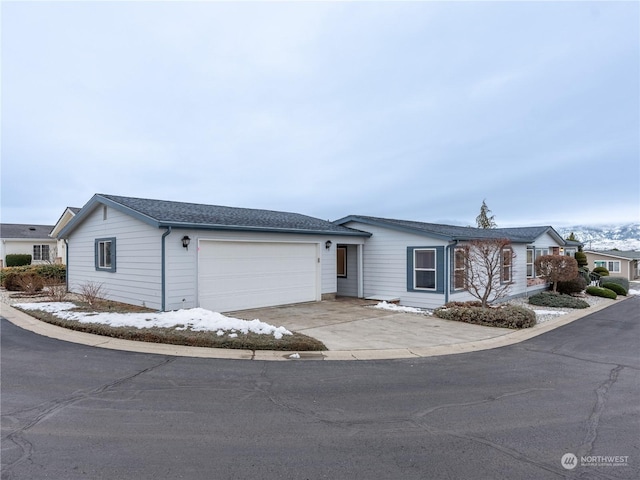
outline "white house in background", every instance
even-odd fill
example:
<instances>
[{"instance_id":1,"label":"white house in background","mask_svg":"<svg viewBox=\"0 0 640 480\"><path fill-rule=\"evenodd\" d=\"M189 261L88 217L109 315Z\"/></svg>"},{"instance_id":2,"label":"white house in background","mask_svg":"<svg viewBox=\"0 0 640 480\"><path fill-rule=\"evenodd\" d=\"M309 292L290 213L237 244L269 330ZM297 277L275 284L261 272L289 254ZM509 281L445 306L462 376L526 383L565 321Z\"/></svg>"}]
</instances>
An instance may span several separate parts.
<instances>
[{"instance_id":1,"label":"white house in background","mask_svg":"<svg viewBox=\"0 0 640 480\"><path fill-rule=\"evenodd\" d=\"M57 238L59 233L80 210L80 208L74 207L67 207L50 232L50 238ZM67 262L67 252L66 245L63 239L58 239L56 248L57 252L56 262L66 264Z\"/></svg>"},{"instance_id":2,"label":"white house in background","mask_svg":"<svg viewBox=\"0 0 640 480\"><path fill-rule=\"evenodd\" d=\"M67 280L70 291L79 292L89 282L102 285L104 296L112 300L164 310L198 307L220 312L319 300L337 295L336 245L347 245L361 252L363 244L370 234L304 215L292 213L185 203L97 194L58 232L58 238L67 241Z\"/></svg>"},{"instance_id":3,"label":"white house in background","mask_svg":"<svg viewBox=\"0 0 640 480\"><path fill-rule=\"evenodd\" d=\"M483 229L363 216L352 215L333 222L339 225L371 233L361 250L362 256L353 246L338 244L338 259L343 259L343 277L338 279L338 295L355 296L359 284L365 298L385 300L397 300L400 304L425 308L436 308L450 301L466 301L474 299L465 289L456 270L464 267L461 256L455 253L469 241L487 239L508 239L511 243L510 248L516 255L512 260L508 250L504 258L504 268L502 281L510 284L509 297L520 296L537 292L547 288L546 282L536 278L534 261L537 256L560 253L566 241L550 226L511 228Z\"/></svg>"},{"instance_id":4,"label":"white house in background","mask_svg":"<svg viewBox=\"0 0 640 480\"><path fill-rule=\"evenodd\" d=\"M32 255L32 264L45 263L54 262L57 255L56 244L56 240L48 236L54 226L48 225L14 224L0 224L0 268L6 267L6 256L10 254L27 254Z\"/></svg>"},{"instance_id":5,"label":"white house in background","mask_svg":"<svg viewBox=\"0 0 640 480\"><path fill-rule=\"evenodd\" d=\"M597 267L604 267L608 269L611 276L623 277L631 281L640 278L640 252L634 251L626 251L608 250L606 251L585 251L588 263L588 267L592 270Z\"/></svg>"}]
</instances>

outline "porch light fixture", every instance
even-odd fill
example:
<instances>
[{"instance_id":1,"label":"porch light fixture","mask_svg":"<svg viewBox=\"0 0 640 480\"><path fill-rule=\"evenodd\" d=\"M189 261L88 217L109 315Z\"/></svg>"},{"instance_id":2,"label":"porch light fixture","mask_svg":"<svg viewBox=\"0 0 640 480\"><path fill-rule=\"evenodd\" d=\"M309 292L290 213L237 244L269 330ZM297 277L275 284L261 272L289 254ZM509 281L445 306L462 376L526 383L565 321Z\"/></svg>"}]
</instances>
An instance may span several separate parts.
<instances>
[{"instance_id":1,"label":"porch light fixture","mask_svg":"<svg viewBox=\"0 0 640 480\"><path fill-rule=\"evenodd\" d=\"M332 244L331 240L327 240L325 243L325 247L328 251L330 249Z\"/></svg>"},{"instance_id":2,"label":"porch light fixture","mask_svg":"<svg viewBox=\"0 0 640 480\"><path fill-rule=\"evenodd\" d=\"M186 235L184 236L183 236L181 240L182 242L182 246L186 249L188 250L188 247L190 243L190 237Z\"/></svg>"}]
</instances>

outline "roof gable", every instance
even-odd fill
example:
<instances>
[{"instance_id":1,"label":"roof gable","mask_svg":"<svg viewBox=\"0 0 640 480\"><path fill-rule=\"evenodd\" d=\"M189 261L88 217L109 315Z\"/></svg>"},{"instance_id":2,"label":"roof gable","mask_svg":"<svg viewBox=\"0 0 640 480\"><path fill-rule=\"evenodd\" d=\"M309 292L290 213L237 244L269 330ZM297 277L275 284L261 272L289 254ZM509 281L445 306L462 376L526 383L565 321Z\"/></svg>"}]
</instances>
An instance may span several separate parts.
<instances>
[{"instance_id":1,"label":"roof gable","mask_svg":"<svg viewBox=\"0 0 640 480\"><path fill-rule=\"evenodd\" d=\"M335 223L300 214L285 212L168 201L100 194L96 194L62 230L59 236L66 236L92 211L100 205L107 205L157 228L169 227L197 229L236 230L291 233L305 233L360 236L370 236L370 234L334 224Z\"/></svg>"}]
</instances>

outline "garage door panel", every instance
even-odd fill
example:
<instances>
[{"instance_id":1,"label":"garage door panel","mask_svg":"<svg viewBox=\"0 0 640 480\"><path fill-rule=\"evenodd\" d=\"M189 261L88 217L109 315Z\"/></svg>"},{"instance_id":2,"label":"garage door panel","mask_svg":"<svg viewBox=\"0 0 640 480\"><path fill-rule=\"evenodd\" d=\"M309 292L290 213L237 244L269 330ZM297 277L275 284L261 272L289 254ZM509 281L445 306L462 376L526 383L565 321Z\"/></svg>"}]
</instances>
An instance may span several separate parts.
<instances>
[{"instance_id":1,"label":"garage door panel","mask_svg":"<svg viewBox=\"0 0 640 480\"><path fill-rule=\"evenodd\" d=\"M318 291L317 256L316 245L308 243L229 242L209 241L201 241L199 252L199 298L200 306L217 311L227 311L317 300Z\"/></svg>"}]
</instances>

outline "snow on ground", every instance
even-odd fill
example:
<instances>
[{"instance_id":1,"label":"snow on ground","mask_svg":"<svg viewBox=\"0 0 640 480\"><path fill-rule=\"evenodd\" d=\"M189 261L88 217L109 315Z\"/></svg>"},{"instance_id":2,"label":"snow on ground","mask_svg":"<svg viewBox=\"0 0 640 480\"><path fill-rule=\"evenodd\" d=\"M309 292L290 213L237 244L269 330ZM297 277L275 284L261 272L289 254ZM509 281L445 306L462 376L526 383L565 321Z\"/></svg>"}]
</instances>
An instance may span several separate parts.
<instances>
[{"instance_id":1,"label":"snow on ground","mask_svg":"<svg viewBox=\"0 0 640 480\"><path fill-rule=\"evenodd\" d=\"M640 295L640 290L631 289L627 291L628 295Z\"/></svg>"},{"instance_id":2,"label":"snow on ground","mask_svg":"<svg viewBox=\"0 0 640 480\"><path fill-rule=\"evenodd\" d=\"M413 313L426 314L430 314L430 312L424 310L419 308L403 306L398 305L393 303L389 303L385 301L383 301L372 307L375 308L393 311L398 312Z\"/></svg>"},{"instance_id":3,"label":"snow on ground","mask_svg":"<svg viewBox=\"0 0 640 480\"><path fill-rule=\"evenodd\" d=\"M533 312L537 314L535 315L563 315L567 313L566 311L558 310L542 310L534 309Z\"/></svg>"},{"instance_id":4,"label":"snow on ground","mask_svg":"<svg viewBox=\"0 0 640 480\"><path fill-rule=\"evenodd\" d=\"M249 321L225 316L219 313L200 308L187 309L165 312L125 313L91 312L84 312L72 311L76 306L69 302L44 302L42 303L18 303L13 306L26 310L41 310L53 314L61 319L77 321L81 323L98 323L118 327L149 328L155 327L166 328L175 328L176 330L213 331L219 336L223 336L226 332L230 332L229 337L237 337L237 331L245 334L249 332L267 335L272 335L278 340L284 335L291 335L292 333L283 327L276 327L256 319Z\"/></svg>"}]
</instances>

